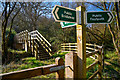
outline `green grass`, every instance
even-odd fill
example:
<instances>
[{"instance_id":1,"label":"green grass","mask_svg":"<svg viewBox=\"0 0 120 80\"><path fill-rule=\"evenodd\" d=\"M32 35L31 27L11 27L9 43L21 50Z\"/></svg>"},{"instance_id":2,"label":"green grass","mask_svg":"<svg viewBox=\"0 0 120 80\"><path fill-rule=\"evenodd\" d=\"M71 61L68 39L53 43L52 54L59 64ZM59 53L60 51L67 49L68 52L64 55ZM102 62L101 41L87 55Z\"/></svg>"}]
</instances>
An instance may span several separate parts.
<instances>
[{"instance_id":1,"label":"green grass","mask_svg":"<svg viewBox=\"0 0 120 80\"><path fill-rule=\"evenodd\" d=\"M89 78L96 70L97 72L98 67L98 63L97 65L94 66L96 67L94 67L88 71L87 72L86 77ZM90 58L87 58L86 61L86 67L87 67L94 62L96 61Z\"/></svg>"},{"instance_id":2,"label":"green grass","mask_svg":"<svg viewBox=\"0 0 120 80\"><path fill-rule=\"evenodd\" d=\"M105 57L106 57L108 58L104 60L106 61L104 62L107 62L107 63L105 63L105 68L104 66L103 77L106 78L120 78L120 63L118 62L119 58L117 54L116 55L115 51L107 51L105 55ZM109 63L110 64L107 64L108 62Z\"/></svg>"},{"instance_id":3,"label":"green grass","mask_svg":"<svg viewBox=\"0 0 120 80\"><path fill-rule=\"evenodd\" d=\"M4 73L9 72L21 70L31 68L42 66L46 65L53 64L55 63L55 59L56 57L60 57L64 59L65 59L65 54L68 54L66 53L61 53L57 54L54 54L51 59L43 61L37 60L36 61L35 57L30 57L24 58L19 61L15 62L14 61L10 63L8 67L4 69L3 70ZM119 78L120 68L120 64L118 64L118 57L115 53L115 52L106 51L108 52L104 55L108 58L104 60L108 62L112 65L105 65L105 67L103 71L104 71L102 76L104 77L102 78L108 78L115 77ZM50 79L55 78L55 73L51 73L51 74L39 76L33 77L34 78L48 78ZM87 78L91 76L96 70L97 72L98 66L97 64L96 66L92 68L92 69L88 71L86 75L87 75ZM87 58L86 63L87 63L86 65L87 67L95 61L96 60L90 59L92 58Z\"/></svg>"},{"instance_id":4,"label":"green grass","mask_svg":"<svg viewBox=\"0 0 120 80\"><path fill-rule=\"evenodd\" d=\"M23 54L27 51L22 50L24 51L20 50L8 49L9 52L20 54Z\"/></svg>"}]
</instances>

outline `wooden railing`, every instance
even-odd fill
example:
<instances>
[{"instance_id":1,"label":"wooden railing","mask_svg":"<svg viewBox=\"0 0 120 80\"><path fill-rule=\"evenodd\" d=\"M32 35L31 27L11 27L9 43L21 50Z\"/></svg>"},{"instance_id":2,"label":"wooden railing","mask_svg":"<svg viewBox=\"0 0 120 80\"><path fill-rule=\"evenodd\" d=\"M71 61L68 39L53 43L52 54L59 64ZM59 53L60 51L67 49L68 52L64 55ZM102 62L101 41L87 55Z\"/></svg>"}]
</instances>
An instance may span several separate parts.
<instances>
[{"instance_id":1,"label":"wooden railing","mask_svg":"<svg viewBox=\"0 0 120 80\"><path fill-rule=\"evenodd\" d=\"M34 40L34 39L38 40L43 47L49 54L51 56L52 56L51 51L52 51L50 47L51 47L51 45L40 33L36 30L29 33L31 35L31 39ZM38 46L40 45L35 45ZM37 44L37 43L36 42L36 44Z\"/></svg>"},{"instance_id":2,"label":"wooden railing","mask_svg":"<svg viewBox=\"0 0 120 80\"><path fill-rule=\"evenodd\" d=\"M24 43L25 45L25 51L28 51L29 48L31 52L32 51L33 54L37 55L38 51L39 44L34 40L37 40L39 42L46 51L47 52L48 52L50 56L52 56L51 51L52 51L51 48L51 44L40 34L37 30L30 32L29 33L27 30L23 31L19 33L16 35L18 43Z\"/></svg>"},{"instance_id":3,"label":"wooden railing","mask_svg":"<svg viewBox=\"0 0 120 80\"><path fill-rule=\"evenodd\" d=\"M0 78L1 76L3 80L11 80L24 79L31 78L37 76L44 75L52 73L55 73L56 71L56 78L60 79L58 80L63 80L64 78L64 67L65 69L64 60L61 58L56 58L55 60L56 64L52 64L50 65L44 66L33 68L23 70L11 72L2 74L0 74Z\"/></svg>"},{"instance_id":4,"label":"wooden railing","mask_svg":"<svg viewBox=\"0 0 120 80\"><path fill-rule=\"evenodd\" d=\"M94 66L98 64L98 70L94 73L92 74L94 75L92 75L88 78L89 79L87 80L92 79L98 74L98 78L101 78L102 71L103 61L103 50L102 46L101 46L94 44L88 44L87 42L86 47L86 58L91 58L95 60L93 63L86 68L86 71L88 71L94 67ZM69 52L73 51L73 52L77 53L77 43L64 43L62 44L61 45L61 51L64 52Z\"/></svg>"}]
</instances>

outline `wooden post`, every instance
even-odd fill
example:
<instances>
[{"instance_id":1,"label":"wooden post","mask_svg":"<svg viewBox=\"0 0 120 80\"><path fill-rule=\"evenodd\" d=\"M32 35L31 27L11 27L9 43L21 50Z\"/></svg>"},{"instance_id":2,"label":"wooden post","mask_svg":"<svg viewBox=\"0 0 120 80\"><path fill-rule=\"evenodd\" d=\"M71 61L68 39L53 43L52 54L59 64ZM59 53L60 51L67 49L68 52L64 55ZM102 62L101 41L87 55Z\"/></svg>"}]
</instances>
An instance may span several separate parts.
<instances>
[{"instance_id":1,"label":"wooden post","mask_svg":"<svg viewBox=\"0 0 120 80\"><path fill-rule=\"evenodd\" d=\"M56 74L56 80L64 80L65 76L64 71L64 69L57 71ZM55 59L56 64L60 66L63 65L64 65L64 60L61 58L59 57Z\"/></svg>"},{"instance_id":2,"label":"wooden post","mask_svg":"<svg viewBox=\"0 0 120 80\"><path fill-rule=\"evenodd\" d=\"M71 51L71 44L69 42L69 51Z\"/></svg>"},{"instance_id":3,"label":"wooden post","mask_svg":"<svg viewBox=\"0 0 120 80\"><path fill-rule=\"evenodd\" d=\"M35 48L36 46L36 50L35 55L37 61L38 59L38 47L36 43Z\"/></svg>"},{"instance_id":4,"label":"wooden post","mask_svg":"<svg viewBox=\"0 0 120 80\"><path fill-rule=\"evenodd\" d=\"M32 53L31 46L31 34L30 36L30 44L29 48L30 46L30 50Z\"/></svg>"},{"instance_id":5,"label":"wooden post","mask_svg":"<svg viewBox=\"0 0 120 80\"><path fill-rule=\"evenodd\" d=\"M98 71L99 69L98 75L99 73L98 78L101 80L102 78L102 52L100 48L100 52L98 54Z\"/></svg>"},{"instance_id":6,"label":"wooden post","mask_svg":"<svg viewBox=\"0 0 120 80\"><path fill-rule=\"evenodd\" d=\"M96 49L96 43L94 43L94 49ZM95 59L97 59L97 54L95 54Z\"/></svg>"},{"instance_id":7,"label":"wooden post","mask_svg":"<svg viewBox=\"0 0 120 80\"><path fill-rule=\"evenodd\" d=\"M34 56L34 39L32 39L32 53Z\"/></svg>"},{"instance_id":8,"label":"wooden post","mask_svg":"<svg viewBox=\"0 0 120 80\"><path fill-rule=\"evenodd\" d=\"M102 57L102 69L104 69L104 45L102 43L102 55L101 53Z\"/></svg>"},{"instance_id":9,"label":"wooden post","mask_svg":"<svg viewBox=\"0 0 120 80\"><path fill-rule=\"evenodd\" d=\"M64 45L63 50L64 52L65 50L65 43L63 43L63 47Z\"/></svg>"},{"instance_id":10,"label":"wooden post","mask_svg":"<svg viewBox=\"0 0 120 80\"><path fill-rule=\"evenodd\" d=\"M69 79L72 80L76 79L77 77L77 53L71 52L65 55L65 66L69 66L65 68L65 78L69 80Z\"/></svg>"},{"instance_id":11,"label":"wooden post","mask_svg":"<svg viewBox=\"0 0 120 80\"><path fill-rule=\"evenodd\" d=\"M25 44L25 50L27 53L28 49L28 32L26 30L25 35L26 33Z\"/></svg>"},{"instance_id":12,"label":"wooden post","mask_svg":"<svg viewBox=\"0 0 120 80\"><path fill-rule=\"evenodd\" d=\"M78 55L77 53L78 57L78 62L77 60L78 64L78 68L77 69L78 73L77 78L79 79L83 79L84 78L85 80L86 76L86 30L84 22L84 16L85 12L84 14L85 10L85 7L80 6L76 8L77 14L76 13L77 19L77 24L78 24L76 28L77 28L76 31L77 29L76 33L77 31L77 45L78 49L77 47L78 51ZM81 15L81 20L80 18Z\"/></svg>"}]
</instances>

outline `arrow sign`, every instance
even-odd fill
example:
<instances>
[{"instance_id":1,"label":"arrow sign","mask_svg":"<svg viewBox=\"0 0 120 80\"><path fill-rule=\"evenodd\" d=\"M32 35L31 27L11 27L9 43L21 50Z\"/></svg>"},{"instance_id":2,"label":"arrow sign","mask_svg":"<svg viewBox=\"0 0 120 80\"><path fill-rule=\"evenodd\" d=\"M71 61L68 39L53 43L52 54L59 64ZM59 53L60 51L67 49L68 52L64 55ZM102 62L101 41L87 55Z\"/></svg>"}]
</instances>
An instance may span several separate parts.
<instances>
[{"instance_id":1,"label":"arrow sign","mask_svg":"<svg viewBox=\"0 0 120 80\"><path fill-rule=\"evenodd\" d=\"M52 12L53 16L55 20L55 21L60 22L70 22L75 23L76 21L76 11L73 9L68 8L66 7L55 5L55 6Z\"/></svg>"},{"instance_id":2,"label":"arrow sign","mask_svg":"<svg viewBox=\"0 0 120 80\"><path fill-rule=\"evenodd\" d=\"M77 25L77 23L73 23L65 22L60 22L62 28L71 27Z\"/></svg>"},{"instance_id":3,"label":"arrow sign","mask_svg":"<svg viewBox=\"0 0 120 80\"><path fill-rule=\"evenodd\" d=\"M86 15L86 23L89 24L89 23L92 24L96 23L101 24L110 24L112 22L113 18L113 14L109 11L100 11L102 12L98 11L100 12L87 12Z\"/></svg>"}]
</instances>

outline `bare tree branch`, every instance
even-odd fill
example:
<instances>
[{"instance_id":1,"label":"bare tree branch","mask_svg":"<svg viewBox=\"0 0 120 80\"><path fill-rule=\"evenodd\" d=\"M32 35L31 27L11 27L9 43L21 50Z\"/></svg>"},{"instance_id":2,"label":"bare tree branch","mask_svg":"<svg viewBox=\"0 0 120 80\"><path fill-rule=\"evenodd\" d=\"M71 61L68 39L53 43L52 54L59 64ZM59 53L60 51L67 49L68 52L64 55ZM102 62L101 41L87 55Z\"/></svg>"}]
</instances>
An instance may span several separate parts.
<instances>
[{"instance_id":1,"label":"bare tree branch","mask_svg":"<svg viewBox=\"0 0 120 80\"><path fill-rule=\"evenodd\" d=\"M100 6L93 4L95 3L87 2L88 3L102 10L105 10L103 8L99 7Z\"/></svg>"}]
</instances>

